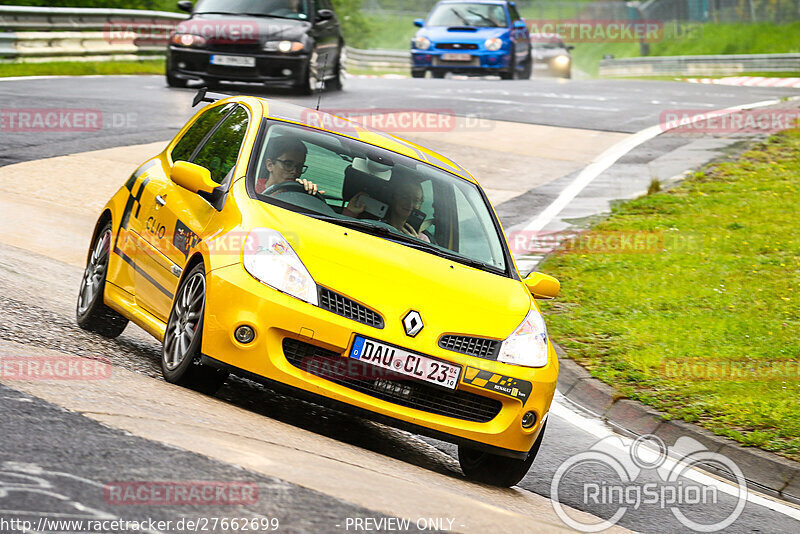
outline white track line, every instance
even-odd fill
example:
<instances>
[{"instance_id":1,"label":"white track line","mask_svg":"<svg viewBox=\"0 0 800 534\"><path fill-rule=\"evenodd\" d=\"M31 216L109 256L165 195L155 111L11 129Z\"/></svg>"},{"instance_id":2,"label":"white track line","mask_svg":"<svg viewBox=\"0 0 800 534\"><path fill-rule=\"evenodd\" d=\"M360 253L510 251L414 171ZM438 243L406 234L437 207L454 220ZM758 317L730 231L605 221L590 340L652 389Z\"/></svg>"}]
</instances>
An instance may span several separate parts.
<instances>
[{"instance_id":1,"label":"white track line","mask_svg":"<svg viewBox=\"0 0 800 534\"><path fill-rule=\"evenodd\" d=\"M660 124L643 129L606 150L581 171L577 177L562 190L558 197L537 216L527 223L523 230L525 232L537 232L542 230L594 180L623 156L640 145L666 131ZM727 108L714 113L718 116L726 115L744 110L770 106L782 102L776 99ZM705 115L697 115L698 118Z\"/></svg>"},{"instance_id":2,"label":"white track line","mask_svg":"<svg viewBox=\"0 0 800 534\"><path fill-rule=\"evenodd\" d=\"M633 440L611 431L597 416L587 416L570 407L570 401L567 400L558 392L551 407L550 413L566 421L586 433L594 436L599 440L613 436L621 439L627 448L620 448L620 454L629 454L629 448ZM735 497L739 494L738 486L729 481L711 476L694 466L690 466L683 472L683 476L705 486L713 486L722 492ZM793 519L800 521L800 509L791 506L753 492L747 489L747 502L770 509ZM681 463L681 460L668 456L664 465L671 468Z\"/></svg>"}]
</instances>

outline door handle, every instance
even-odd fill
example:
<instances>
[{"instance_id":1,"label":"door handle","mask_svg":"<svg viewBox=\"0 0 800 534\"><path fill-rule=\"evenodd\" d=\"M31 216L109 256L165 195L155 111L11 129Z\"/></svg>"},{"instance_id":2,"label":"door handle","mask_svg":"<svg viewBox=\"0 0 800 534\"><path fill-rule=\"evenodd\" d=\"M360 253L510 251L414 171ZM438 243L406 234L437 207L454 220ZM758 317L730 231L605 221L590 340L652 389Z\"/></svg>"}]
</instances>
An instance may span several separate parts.
<instances>
[{"instance_id":1,"label":"door handle","mask_svg":"<svg viewBox=\"0 0 800 534\"><path fill-rule=\"evenodd\" d=\"M157 195L155 198L155 202L156 202L158 206L162 206L166 205L166 199L160 195Z\"/></svg>"}]
</instances>

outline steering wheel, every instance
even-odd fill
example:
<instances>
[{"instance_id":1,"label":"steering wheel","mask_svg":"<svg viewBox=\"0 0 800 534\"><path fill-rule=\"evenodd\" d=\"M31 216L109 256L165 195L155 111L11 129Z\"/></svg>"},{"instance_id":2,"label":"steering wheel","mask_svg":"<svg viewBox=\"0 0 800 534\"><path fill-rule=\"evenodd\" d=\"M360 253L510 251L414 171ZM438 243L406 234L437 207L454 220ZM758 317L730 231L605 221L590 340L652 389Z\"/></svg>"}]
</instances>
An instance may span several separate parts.
<instances>
[{"instance_id":1,"label":"steering wheel","mask_svg":"<svg viewBox=\"0 0 800 534\"><path fill-rule=\"evenodd\" d=\"M296 192L300 192L308 194L304 186L300 182L294 181L285 181L287 182L282 182L269 187L262 192L263 195L274 195L284 191L289 192L291 191ZM313 196L327 204L323 195L318 192L311 196Z\"/></svg>"}]
</instances>

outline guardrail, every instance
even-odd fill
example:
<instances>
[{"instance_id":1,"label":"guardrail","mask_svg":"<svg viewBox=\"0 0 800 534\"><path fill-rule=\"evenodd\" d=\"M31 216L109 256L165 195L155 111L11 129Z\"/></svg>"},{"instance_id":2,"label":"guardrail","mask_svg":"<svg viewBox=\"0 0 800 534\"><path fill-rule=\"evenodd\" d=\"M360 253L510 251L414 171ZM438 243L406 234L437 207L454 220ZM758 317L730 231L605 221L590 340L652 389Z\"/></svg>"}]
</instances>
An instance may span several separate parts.
<instances>
[{"instance_id":1,"label":"guardrail","mask_svg":"<svg viewBox=\"0 0 800 534\"><path fill-rule=\"evenodd\" d=\"M599 75L615 77L652 76L707 76L736 74L746 72L800 72L800 54L788 54L723 55L681 56L659 56L634 58L604 59L599 63Z\"/></svg>"},{"instance_id":2,"label":"guardrail","mask_svg":"<svg viewBox=\"0 0 800 534\"><path fill-rule=\"evenodd\" d=\"M162 31L167 36L170 29L188 17L183 14L144 10L80 8L55 8L12 6L0 6L0 62L37 62L54 61L125 60L145 59L164 56L166 44L156 44L136 33L146 27L149 33ZM353 70L381 70L407 73L411 65L410 52L391 50L360 50L346 47L346 68ZM128 23L131 31L126 31Z\"/></svg>"}]
</instances>

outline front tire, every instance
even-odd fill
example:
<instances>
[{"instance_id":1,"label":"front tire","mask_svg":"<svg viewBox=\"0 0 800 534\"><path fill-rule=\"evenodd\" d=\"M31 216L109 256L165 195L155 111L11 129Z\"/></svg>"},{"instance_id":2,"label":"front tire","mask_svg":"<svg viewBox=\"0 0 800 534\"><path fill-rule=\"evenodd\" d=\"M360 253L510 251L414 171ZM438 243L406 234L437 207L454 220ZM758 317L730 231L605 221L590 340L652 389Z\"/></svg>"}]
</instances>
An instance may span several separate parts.
<instances>
[{"instance_id":1,"label":"front tire","mask_svg":"<svg viewBox=\"0 0 800 534\"><path fill-rule=\"evenodd\" d=\"M163 341L161 362L163 378L168 382L183 386L212 396L221 388L228 375L227 371L220 370L203 365L201 359L202 333L206 291L206 278L203 264L197 264L181 282L170 313Z\"/></svg>"},{"instance_id":2,"label":"front tire","mask_svg":"<svg viewBox=\"0 0 800 534\"><path fill-rule=\"evenodd\" d=\"M412 70L411 73L412 78L424 78L426 73L425 70Z\"/></svg>"},{"instance_id":3,"label":"front tire","mask_svg":"<svg viewBox=\"0 0 800 534\"><path fill-rule=\"evenodd\" d=\"M127 326L128 320L117 312L106 306L103 299L109 260L113 238L112 225L109 220L97 234L92 246L92 251L86 266L81 283L76 308L76 317L78 326L85 330L93 332L112 339L118 337Z\"/></svg>"},{"instance_id":4,"label":"front tire","mask_svg":"<svg viewBox=\"0 0 800 534\"><path fill-rule=\"evenodd\" d=\"M170 72L172 71L167 70L166 75L166 82L169 87L178 88L186 88L188 85L188 80L183 79L175 76Z\"/></svg>"},{"instance_id":5,"label":"front tire","mask_svg":"<svg viewBox=\"0 0 800 534\"><path fill-rule=\"evenodd\" d=\"M512 48L510 52L509 61L509 66L507 70L501 72L500 76L502 80L514 80L516 73L516 59L515 50Z\"/></svg>"},{"instance_id":6,"label":"front tire","mask_svg":"<svg viewBox=\"0 0 800 534\"><path fill-rule=\"evenodd\" d=\"M317 69L314 64L316 60L316 53L309 60L305 67L303 77L298 87L301 93L305 95L312 95L318 90L319 80L317 73Z\"/></svg>"},{"instance_id":7,"label":"front tire","mask_svg":"<svg viewBox=\"0 0 800 534\"><path fill-rule=\"evenodd\" d=\"M334 78L331 79L328 85L333 91L342 91L344 86L346 75L346 53L344 44L342 42L340 49L339 57L334 70Z\"/></svg>"},{"instance_id":8,"label":"front tire","mask_svg":"<svg viewBox=\"0 0 800 534\"><path fill-rule=\"evenodd\" d=\"M523 479L528 472L537 455L542 442L545 430L544 425L525 461L474 450L459 444L458 451L458 456L462 471L467 478L479 482L502 487L511 487Z\"/></svg>"}]
</instances>

